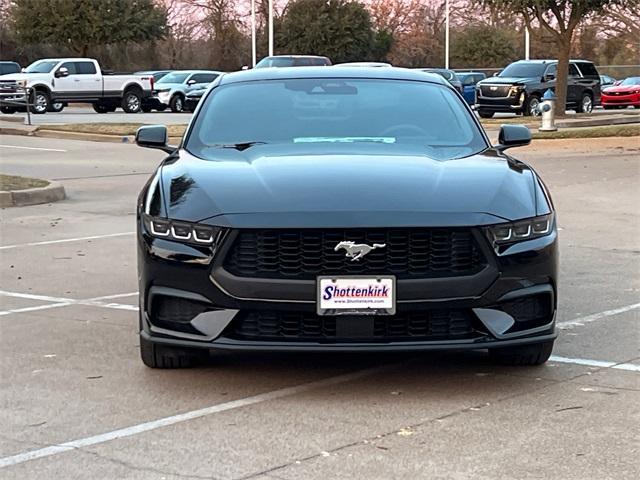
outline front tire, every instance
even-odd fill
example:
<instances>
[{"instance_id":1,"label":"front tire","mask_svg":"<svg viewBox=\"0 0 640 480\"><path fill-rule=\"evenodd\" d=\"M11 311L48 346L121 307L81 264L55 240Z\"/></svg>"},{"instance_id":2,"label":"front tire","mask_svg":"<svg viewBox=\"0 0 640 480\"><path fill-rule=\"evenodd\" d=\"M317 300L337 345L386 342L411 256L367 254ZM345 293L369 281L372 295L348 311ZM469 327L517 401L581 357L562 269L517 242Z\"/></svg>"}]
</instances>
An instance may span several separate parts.
<instances>
[{"instance_id":1,"label":"front tire","mask_svg":"<svg viewBox=\"0 0 640 480\"><path fill-rule=\"evenodd\" d=\"M527 97L527 98L523 106L523 116L540 116L539 106L540 108L540 98L536 95L531 95Z\"/></svg>"},{"instance_id":2,"label":"front tire","mask_svg":"<svg viewBox=\"0 0 640 480\"><path fill-rule=\"evenodd\" d=\"M53 104L52 102L49 108L49 111L54 113L58 113L63 111L65 107L65 104L62 102L54 102Z\"/></svg>"},{"instance_id":3,"label":"front tire","mask_svg":"<svg viewBox=\"0 0 640 480\"><path fill-rule=\"evenodd\" d=\"M534 366L541 365L547 361L551 355L555 341L548 341L540 343L528 345L490 349L489 354L492 360L497 363L502 365L517 366Z\"/></svg>"},{"instance_id":4,"label":"front tire","mask_svg":"<svg viewBox=\"0 0 640 480\"><path fill-rule=\"evenodd\" d=\"M126 91L123 96L121 106L123 110L127 113L137 113L141 111L142 105L142 100L140 92L134 89Z\"/></svg>"},{"instance_id":5,"label":"front tire","mask_svg":"<svg viewBox=\"0 0 640 480\"><path fill-rule=\"evenodd\" d=\"M2 106L1 108L0 106L0 112L4 114L13 114L17 111L15 108L6 106Z\"/></svg>"},{"instance_id":6,"label":"front tire","mask_svg":"<svg viewBox=\"0 0 640 480\"><path fill-rule=\"evenodd\" d=\"M495 112L483 110L479 110L478 113L478 115L482 118L488 119L493 117Z\"/></svg>"},{"instance_id":7,"label":"front tire","mask_svg":"<svg viewBox=\"0 0 640 480\"><path fill-rule=\"evenodd\" d=\"M182 113L184 110L184 100L182 96L180 95L175 95L171 98L169 106L172 112L175 113Z\"/></svg>"},{"instance_id":8,"label":"front tire","mask_svg":"<svg viewBox=\"0 0 640 480\"><path fill-rule=\"evenodd\" d=\"M580 102L577 107L576 110L577 113L592 113L593 109L593 100L590 94L586 93L582 95Z\"/></svg>"},{"instance_id":9,"label":"front tire","mask_svg":"<svg viewBox=\"0 0 640 480\"><path fill-rule=\"evenodd\" d=\"M207 356L207 351L202 349L184 348L169 346L155 343L141 336L140 339L140 352L143 363L149 368L166 369L189 368L205 363Z\"/></svg>"},{"instance_id":10,"label":"front tire","mask_svg":"<svg viewBox=\"0 0 640 480\"><path fill-rule=\"evenodd\" d=\"M49 110L50 106L50 99L49 95L46 91L40 90L35 90L31 95L30 107L31 113L36 114L45 114Z\"/></svg>"},{"instance_id":11,"label":"front tire","mask_svg":"<svg viewBox=\"0 0 640 480\"><path fill-rule=\"evenodd\" d=\"M98 103L93 103L93 108L95 112L101 114L105 114L109 112L110 110L108 106L104 104Z\"/></svg>"}]
</instances>

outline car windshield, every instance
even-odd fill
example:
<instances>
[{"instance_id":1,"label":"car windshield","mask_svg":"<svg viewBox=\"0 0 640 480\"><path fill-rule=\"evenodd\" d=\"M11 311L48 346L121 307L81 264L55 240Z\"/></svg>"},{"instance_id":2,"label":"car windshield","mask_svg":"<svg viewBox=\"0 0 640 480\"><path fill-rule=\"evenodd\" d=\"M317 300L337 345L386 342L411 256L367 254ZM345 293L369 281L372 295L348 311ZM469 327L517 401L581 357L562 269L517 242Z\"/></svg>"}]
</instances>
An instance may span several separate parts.
<instances>
[{"instance_id":1,"label":"car windshield","mask_svg":"<svg viewBox=\"0 0 640 480\"><path fill-rule=\"evenodd\" d=\"M621 82L620 85L640 85L640 77L628 77Z\"/></svg>"},{"instance_id":2,"label":"car windshield","mask_svg":"<svg viewBox=\"0 0 640 480\"><path fill-rule=\"evenodd\" d=\"M25 73L48 73L52 71L52 70L59 62L56 60L51 61L47 60L43 60L32 63L25 69Z\"/></svg>"},{"instance_id":3,"label":"car windshield","mask_svg":"<svg viewBox=\"0 0 640 480\"><path fill-rule=\"evenodd\" d=\"M487 144L471 114L461 100L447 87L426 82L394 80L322 78L318 79L284 79L234 83L217 87L206 99L188 137L186 149L200 158L214 158L219 147L256 142L272 144L364 143L375 144L387 150L410 148L437 159L450 159L468 156L488 148Z\"/></svg>"},{"instance_id":4,"label":"car windshield","mask_svg":"<svg viewBox=\"0 0 640 480\"><path fill-rule=\"evenodd\" d=\"M542 77L547 65L542 63L511 63L497 76L504 77L529 78Z\"/></svg>"},{"instance_id":5,"label":"car windshield","mask_svg":"<svg viewBox=\"0 0 640 480\"><path fill-rule=\"evenodd\" d=\"M276 67L288 67L293 66L295 60L291 57L266 57L256 64L255 68Z\"/></svg>"},{"instance_id":6,"label":"car windshield","mask_svg":"<svg viewBox=\"0 0 640 480\"><path fill-rule=\"evenodd\" d=\"M172 83L179 84L184 82L190 74L189 72L173 72L164 76L157 81L156 84L165 84Z\"/></svg>"}]
</instances>

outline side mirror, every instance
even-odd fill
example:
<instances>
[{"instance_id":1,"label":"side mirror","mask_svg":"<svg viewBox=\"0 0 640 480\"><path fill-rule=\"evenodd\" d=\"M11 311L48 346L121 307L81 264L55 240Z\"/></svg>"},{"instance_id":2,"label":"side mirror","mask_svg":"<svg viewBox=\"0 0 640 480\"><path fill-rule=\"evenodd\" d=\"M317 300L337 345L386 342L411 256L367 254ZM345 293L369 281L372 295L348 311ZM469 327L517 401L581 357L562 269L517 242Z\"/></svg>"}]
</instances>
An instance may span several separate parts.
<instances>
[{"instance_id":1,"label":"side mirror","mask_svg":"<svg viewBox=\"0 0 640 480\"><path fill-rule=\"evenodd\" d=\"M492 76L495 77L499 76L500 71L499 73L499 71L495 72L494 72Z\"/></svg>"},{"instance_id":2,"label":"side mirror","mask_svg":"<svg viewBox=\"0 0 640 480\"><path fill-rule=\"evenodd\" d=\"M135 141L138 146L148 148L161 150L167 153L173 153L178 147L168 145L168 132L166 126L162 125L151 125L149 126L141 126L136 132Z\"/></svg>"},{"instance_id":3,"label":"side mirror","mask_svg":"<svg viewBox=\"0 0 640 480\"><path fill-rule=\"evenodd\" d=\"M617 80L613 82L613 85L616 86L620 85L622 82L621 80Z\"/></svg>"},{"instance_id":4,"label":"side mirror","mask_svg":"<svg viewBox=\"0 0 640 480\"><path fill-rule=\"evenodd\" d=\"M555 74L546 74L543 79L543 80L547 82L554 81L556 78Z\"/></svg>"},{"instance_id":5,"label":"side mirror","mask_svg":"<svg viewBox=\"0 0 640 480\"><path fill-rule=\"evenodd\" d=\"M57 78L60 78L69 76L69 72L67 68L65 67L61 67L56 71L54 76Z\"/></svg>"},{"instance_id":6,"label":"side mirror","mask_svg":"<svg viewBox=\"0 0 640 480\"><path fill-rule=\"evenodd\" d=\"M197 83L197 81L193 79L191 79L187 81L187 85L189 86L193 85Z\"/></svg>"},{"instance_id":7,"label":"side mirror","mask_svg":"<svg viewBox=\"0 0 640 480\"><path fill-rule=\"evenodd\" d=\"M531 133L528 127L520 125L503 124L500 128L498 139L498 144L494 148L499 151L503 151L509 148L528 145L531 141Z\"/></svg>"},{"instance_id":8,"label":"side mirror","mask_svg":"<svg viewBox=\"0 0 640 480\"><path fill-rule=\"evenodd\" d=\"M241 68L242 71L249 70L249 66L247 65L243 65Z\"/></svg>"}]
</instances>

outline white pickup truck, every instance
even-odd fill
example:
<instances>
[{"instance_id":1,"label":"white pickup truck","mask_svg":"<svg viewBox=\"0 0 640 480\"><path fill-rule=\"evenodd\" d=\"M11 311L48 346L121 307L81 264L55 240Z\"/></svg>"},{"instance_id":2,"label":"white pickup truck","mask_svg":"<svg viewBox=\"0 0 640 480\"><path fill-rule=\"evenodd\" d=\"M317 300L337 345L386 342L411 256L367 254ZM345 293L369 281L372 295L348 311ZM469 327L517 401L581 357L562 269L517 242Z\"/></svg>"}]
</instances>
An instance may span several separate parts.
<instances>
[{"instance_id":1,"label":"white pickup truck","mask_svg":"<svg viewBox=\"0 0 640 480\"><path fill-rule=\"evenodd\" d=\"M67 103L92 103L95 111L99 113L113 112L120 106L126 113L136 113L140 111L143 99L151 95L153 88L153 75L119 75L103 74L97 60L86 58L58 58L38 60L27 67L22 72L0 76L0 110L4 113L12 113L20 108L19 104L25 100L24 87L30 89L30 108L33 113L40 114L53 110L54 104Z\"/></svg>"}]
</instances>

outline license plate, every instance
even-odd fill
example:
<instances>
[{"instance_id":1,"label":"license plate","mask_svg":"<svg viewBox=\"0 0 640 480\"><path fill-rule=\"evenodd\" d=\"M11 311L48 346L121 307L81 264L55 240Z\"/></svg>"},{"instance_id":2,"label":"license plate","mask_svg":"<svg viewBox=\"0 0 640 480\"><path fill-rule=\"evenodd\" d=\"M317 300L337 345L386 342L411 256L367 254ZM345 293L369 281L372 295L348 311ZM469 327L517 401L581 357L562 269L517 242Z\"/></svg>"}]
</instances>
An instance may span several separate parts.
<instances>
[{"instance_id":1,"label":"license plate","mask_svg":"<svg viewBox=\"0 0 640 480\"><path fill-rule=\"evenodd\" d=\"M395 314L396 281L394 276L354 276L338 277L322 276L317 279L318 290L317 305L317 311L319 315L391 315Z\"/></svg>"}]
</instances>

